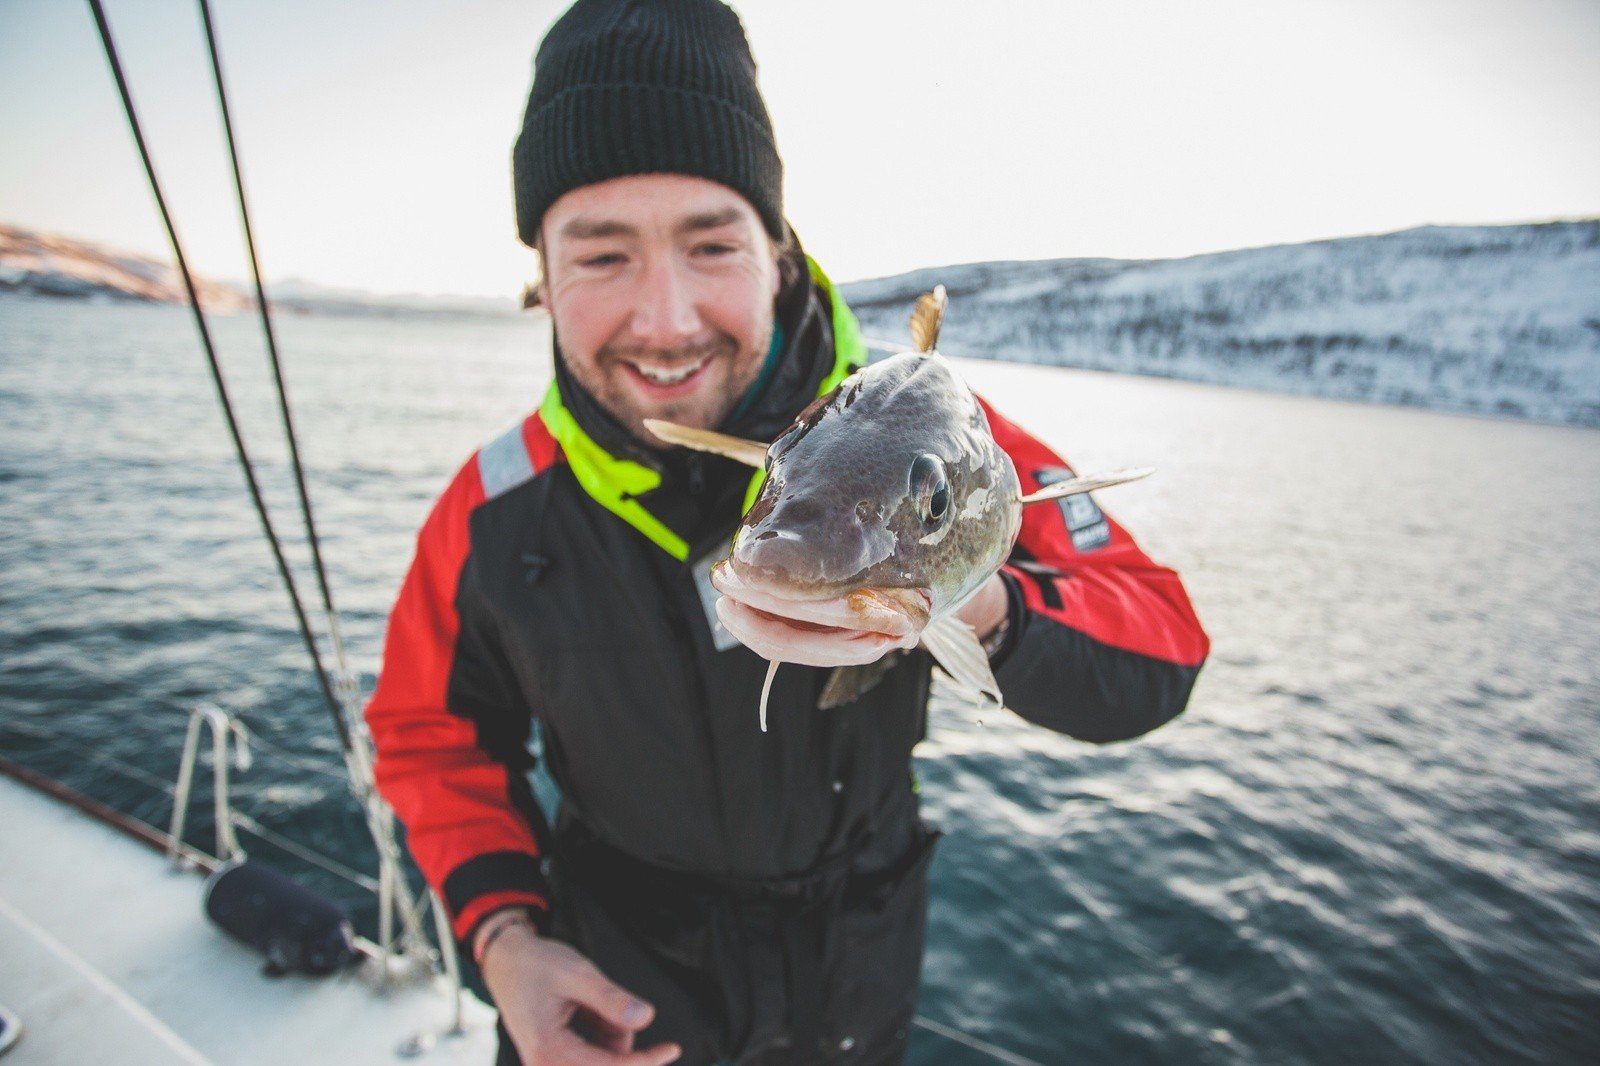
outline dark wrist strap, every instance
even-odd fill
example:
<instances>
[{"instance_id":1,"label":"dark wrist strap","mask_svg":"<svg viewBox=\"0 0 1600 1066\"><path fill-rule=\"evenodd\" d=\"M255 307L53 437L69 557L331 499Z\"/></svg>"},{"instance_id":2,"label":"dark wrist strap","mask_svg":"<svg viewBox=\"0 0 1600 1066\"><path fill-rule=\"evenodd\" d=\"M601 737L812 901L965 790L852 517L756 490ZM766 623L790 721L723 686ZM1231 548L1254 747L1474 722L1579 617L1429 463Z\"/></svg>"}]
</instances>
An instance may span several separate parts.
<instances>
[{"instance_id":1,"label":"dark wrist strap","mask_svg":"<svg viewBox=\"0 0 1600 1066\"><path fill-rule=\"evenodd\" d=\"M1018 642L1027 623L1027 609L1020 585L1012 574L1002 570L1000 574L1007 593L1008 608L1004 619L989 636L981 643L990 660L991 668L998 668L1011 654Z\"/></svg>"},{"instance_id":2,"label":"dark wrist strap","mask_svg":"<svg viewBox=\"0 0 1600 1066\"><path fill-rule=\"evenodd\" d=\"M524 907L511 910L505 917L496 919L496 924L485 933L481 934L475 946L473 957L475 964L481 969L490 947L507 929L521 925L536 928L531 917Z\"/></svg>"}]
</instances>

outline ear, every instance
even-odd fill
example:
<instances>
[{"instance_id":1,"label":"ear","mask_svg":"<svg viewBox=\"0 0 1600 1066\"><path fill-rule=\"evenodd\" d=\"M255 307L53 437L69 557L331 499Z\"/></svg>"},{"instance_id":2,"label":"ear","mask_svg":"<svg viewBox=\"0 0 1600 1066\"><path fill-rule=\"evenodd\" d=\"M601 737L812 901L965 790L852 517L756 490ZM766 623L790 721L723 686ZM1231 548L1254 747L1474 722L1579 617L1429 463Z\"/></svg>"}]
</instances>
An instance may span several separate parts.
<instances>
[{"instance_id":1,"label":"ear","mask_svg":"<svg viewBox=\"0 0 1600 1066\"><path fill-rule=\"evenodd\" d=\"M540 309L549 312L551 308L548 281L548 258L546 252L546 244L541 223L533 248L536 259L535 268L535 280L525 285L523 291L523 306L525 310Z\"/></svg>"}]
</instances>

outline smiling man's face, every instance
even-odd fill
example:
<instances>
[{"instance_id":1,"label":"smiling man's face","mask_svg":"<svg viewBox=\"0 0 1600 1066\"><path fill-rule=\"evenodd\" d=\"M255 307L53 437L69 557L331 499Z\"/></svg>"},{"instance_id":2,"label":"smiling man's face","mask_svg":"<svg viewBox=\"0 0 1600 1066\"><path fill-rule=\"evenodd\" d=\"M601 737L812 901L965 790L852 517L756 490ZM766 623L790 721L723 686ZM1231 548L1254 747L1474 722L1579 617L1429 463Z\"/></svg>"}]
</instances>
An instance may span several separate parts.
<instances>
[{"instance_id":1,"label":"smiling man's face","mask_svg":"<svg viewBox=\"0 0 1600 1066\"><path fill-rule=\"evenodd\" d=\"M758 375L771 340L779 273L771 240L752 205L734 190L703 178L672 174L645 174L619 178L571 190L555 202L543 217L544 299L552 315L559 350L574 378L640 441L655 448L661 445L641 424L648 416L708 430L721 424Z\"/></svg>"}]
</instances>

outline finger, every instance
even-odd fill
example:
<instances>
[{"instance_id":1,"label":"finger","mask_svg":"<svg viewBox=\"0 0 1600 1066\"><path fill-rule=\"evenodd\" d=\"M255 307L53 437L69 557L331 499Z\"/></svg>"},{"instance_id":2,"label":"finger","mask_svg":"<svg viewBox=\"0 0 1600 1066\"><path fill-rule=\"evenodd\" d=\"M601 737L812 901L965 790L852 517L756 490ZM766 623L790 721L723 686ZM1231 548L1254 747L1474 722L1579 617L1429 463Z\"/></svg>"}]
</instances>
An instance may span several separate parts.
<instances>
[{"instance_id":1,"label":"finger","mask_svg":"<svg viewBox=\"0 0 1600 1066\"><path fill-rule=\"evenodd\" d=\"M594 1043L608 1050L619 1053L631 1052L634 1048L635 1036L633 1031L620 1028L611 1024L585 1008L579 1014L583 1024L580 1033L587 1033Z\"/></svg>"},{"instance_id":2,"label":"finger","mask_svg":"<svg viewBox=\"0 0 1600 1066\"><path fill-rule=\"evenodd\" d=\"M579 1004L589 1010L599 1022L630 1032L644 1029L654 1017L654 1008L647 1002L634 996L605 977L597 967L586 961L570 970L567 987L563 991Z\"/></svg>"},{"instance_id":3,"label":"finger","mask_svg":"<svg viewBox=\"0 0 1600 1066\"><path fill-rule=\"evenodd\" d=\"M682 1054L680 1046L674 1043L661 1043L634 1053L624 1059L625 1066L665 1066L678 1060Z\"/></svg>"},{"instance_id":4,"label":"finger","mask_svg":"<svg viewBox=\"0 0 1600 1066\"><path fill-rule=\"evenodd\" d=\"M681 1048L675 1043L663 1043L638 1051L616 1052L587 1043L570 1030L564 1030L550 1043L554 1060L566 1066L665 1066L681 1057Z\"/></svg>"}]
</instances>

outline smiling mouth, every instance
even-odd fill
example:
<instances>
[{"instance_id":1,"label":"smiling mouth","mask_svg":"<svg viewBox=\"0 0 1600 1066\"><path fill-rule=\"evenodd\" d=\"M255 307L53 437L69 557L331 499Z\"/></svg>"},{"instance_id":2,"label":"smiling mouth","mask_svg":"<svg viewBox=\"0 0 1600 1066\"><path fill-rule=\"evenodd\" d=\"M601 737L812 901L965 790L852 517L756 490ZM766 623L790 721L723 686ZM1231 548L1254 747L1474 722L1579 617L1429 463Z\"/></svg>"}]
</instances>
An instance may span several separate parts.
<instances>
[{"instance_id":1,"label":"smiling mouth","mask_svg":"<svg viewBox=\"0 0 1600 1066\"><path fill-rule=\"evenodd\" d=\"M683 384L696 375L709 363L711 357L707 355L696 361L669 367L654 364L631 361L626 361L627 365L643 379L652 385L666 387Z\"/></svg>"}]
</instances>

